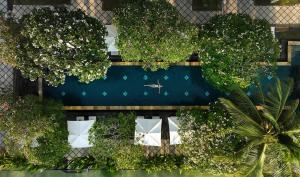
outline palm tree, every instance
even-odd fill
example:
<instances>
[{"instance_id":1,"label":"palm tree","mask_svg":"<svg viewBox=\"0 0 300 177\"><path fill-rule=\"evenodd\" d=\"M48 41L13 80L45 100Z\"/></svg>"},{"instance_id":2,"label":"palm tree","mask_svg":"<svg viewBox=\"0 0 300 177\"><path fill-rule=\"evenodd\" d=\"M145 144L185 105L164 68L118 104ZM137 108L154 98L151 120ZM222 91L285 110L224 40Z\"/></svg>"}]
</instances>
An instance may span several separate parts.
<instances>
[{"instance_id":1,"label":"palm tree","mask_svg":"<svg viewBox=\"0 0 300 177\"><path fill-rule=\"evenodd\" d=\"M259 86L258 98L259 104L257 107L241 89L236 89L233 93L231 99L220 98L221 102L237 122L238 126L235 128L234 132L246 138L246 144L241 148L240 152L245 156L255 158L254 163L251 164L250 168L247 168L245 176L250 177L263 177L267 170L266 164L272 164L274 158L278 158L282 163L276 166L282 166L276 169L287 172L291 176L296 173L299 174L300 146L300 123L299 114L297 114L297 110L299 103L299 99L291 100L288 99L290 96L293 89L293 80L289 79L285 81L281 81L277 78L274 84L270 88L269 92L266 94L263 93L261 86ZM276 167L271 167L273 171ZM253 151L256 154L253 156Z\"/></svg>"}]
</instances>

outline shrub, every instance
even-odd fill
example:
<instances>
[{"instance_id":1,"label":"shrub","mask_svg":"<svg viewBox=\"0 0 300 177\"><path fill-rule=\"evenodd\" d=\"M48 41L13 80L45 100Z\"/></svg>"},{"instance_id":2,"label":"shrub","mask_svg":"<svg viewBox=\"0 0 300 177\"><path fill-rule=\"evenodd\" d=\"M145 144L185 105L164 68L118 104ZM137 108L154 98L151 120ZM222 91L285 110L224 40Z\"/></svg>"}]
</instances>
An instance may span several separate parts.
<instances>
[{"instance_id":1,"label":"shrub","mask_svg":"<svg viewBox=\"0 0 300 177\"><path fill-rule=\"evenodd\" d=\"M270 26L266 20L252 20L248 15L236 14L228 14L226 15L219 15L214 17L206 24L205 24L200 32L200 49L199 54L200 60L204 63L202 68L204 77L217 88L221 90L231 90L236 85L242 88L246 88L257 79L259 75L269 75L273 73L277 58L279 57L279 45L277 41L273 36L271 32ZM260 62L264 63L264 65L257 64Z\"/></svg>"},{"instance_id":2,"label":"shrub","mask_svg":"<svg viewBox=\"0 0 300 177\"><path fill-rule=\"evenodd\" d=\"M179 134L181 135L182 140L182 144L180 147L186 160L184 161L186 166L194 169L197 168L205 172L218 174L221 173L231 173L235 171L236 163L238 162L232 161L232 158L237 151L240 146L242 139L232 132L232 129L235 125L233 120L229 114L221 107L217 104L212 104L209 111L195 110L179 111L178 114L180 122L181 121Z\"/></svg>"},{"instance_id":3,"label":"shrub","mask_svg":"<svg viewBox=\"0 0 300 177\"><path fill-rule=\"evenodd\" d=\"M143 169L144 169L149 173L154 173L162 171L167 171L171 172L175 170L181 170L181 169L183 166L184 162L184 158L183 156L175 155L171 155L157 156L159 155L151 157L145 158L144 158L142 163L143 165Z\"/></svg>"},{"instance_id":4,"label":"shrub","mask_svg":"<svg viewBox=\"0 0 300 177\"><path fill-rule=\"evenodd\" d=\"M85 15L81 10L72 11L62 8L52 10L48 8L44 8L42 9L35 9L28 15L23 16L21 20L22 27L21 30L21 37L18 41L19 45L17 48L17 59L18 67L21 71L23 75L33 80L42 77L51 85L56 86L65 82L65 75L73 76L77 76L80 82L88 83L96 79L103 78L111 64L106 53L106 46L104 38L107 33L104 26L96 19Z\"/></svg>"},{"instance_id":5,"label":"shrub","mask_svg":"<svg viewBox=\"0 0 300 177\"><path fill-rule=\"evenodd\" d=\"M5 132L4 142L5 144L5 148L9 156L19 156L24 157L30 163L34 165L41 165L47 167L53 167L58 163L69 150L69 146L67 140L67 127L64 118L64 114L61 109L63 105L52 100L45 100L41 103L38 97L34 96L26 96L19 99L15 102L2 100L2 110L0 116L0 129ZM37 147L32 146L36 139Z\"/></svg>"},{"instance_id":6,"label":"shrub","mask_svg":"<svg viewBox=\"0 0 300 177\"><path fill-rule=\"evenodd\" d=\"M4 15L0 12L0 61L5 63L13 67L17 66L16 65L16 56L15 52L16 40L14 37L14 27L13 29L14 21L13 23L12 19L6 19Z\"/></svg>"},{"instance_id":7,"label":"shrub","mask_svg":"<svg viewBox=\"0 0 300 177\"><path fill-rule=\"evenodd\" d=\"M137 169L143 156L143 152L141 147L133 145L133 137L135 129L135 120L136 116L133 114L120 114L115 117L104 118L103 120L97 121L91 130L91 133L89 138L93 145L90 149L91 156L95 158L97 165L112 170Z\"/></svg>"},{"instance_id":8,"label":"shrub","mask_svg":"<svg viewBox=\"0 0 300 177\"><path fill-rule=\"evenodd\" d=\"M120 8L116 8L114 14L115 14L113 22L117 26L118 32L117 45L124 60L129 61L143 61L143 68L149 68L152 70L156 70L160 68L167 68L169 64L184 61L196 50L196 45L192 38L197 35L197 28L184 20L176 9L171 4L164 0L141 0L133 1L127 0ZM156 63L157 61L161 61L161 63Z\"/></svg>"}]
</instances>

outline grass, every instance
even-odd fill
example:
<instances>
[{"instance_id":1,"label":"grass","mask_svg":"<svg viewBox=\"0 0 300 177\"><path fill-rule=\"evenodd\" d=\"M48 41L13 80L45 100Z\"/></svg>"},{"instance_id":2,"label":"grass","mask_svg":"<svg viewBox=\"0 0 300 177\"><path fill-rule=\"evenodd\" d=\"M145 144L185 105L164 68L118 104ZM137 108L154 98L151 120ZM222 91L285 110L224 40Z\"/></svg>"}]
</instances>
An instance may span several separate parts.
<instances>
[{"instance_id":1,"label":"grass","mask_svg":"<svg viewBox=\"0 0 300 177\"><path fill-rule=\"evenodd\" d=\"M195 11L217 11L222 10L222 0L193 0L192 3L192 9Z\"/></svg>"},{"instance_id":2,"label":"grass","mask_svg":"<svg viewBox=\"0 0 300 177\"><path fill-rule=\"evenodd\" d=\"M257 5L263 6L276 5L287 5L285 6L299 4L300 2L300 0L278 0L278 2L272 3L270 3L274 0L254 0L254 4Z\"/></svg>"},{"instance_id":3,"label":"grass","mask_svg":"<svg viewBox=\"0 0 300 177\"><path fill-rule=\"evenodd\" d=\"M13 0L13 4L18 5L57 5L66 4L70 4L70 0Z\"/></svg>"}]
</instances>

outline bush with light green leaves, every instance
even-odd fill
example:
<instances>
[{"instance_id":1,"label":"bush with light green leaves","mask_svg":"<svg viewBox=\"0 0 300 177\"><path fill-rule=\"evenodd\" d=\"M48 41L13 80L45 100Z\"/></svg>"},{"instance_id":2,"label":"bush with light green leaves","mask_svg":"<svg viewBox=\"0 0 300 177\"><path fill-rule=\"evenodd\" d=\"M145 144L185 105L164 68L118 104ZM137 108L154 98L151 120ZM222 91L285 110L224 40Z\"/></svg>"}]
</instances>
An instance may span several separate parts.
<instances>
[{"instance_id":1,"label":"bush with light green leaves","mask_svg":"<svg viewBox=\"0 0 300 177\"><path fill-rule=\"evenodd\" d=\"M49 8L44 8L42 9L35 9L29 14L24 16L21 20L21 35L18 42L17 51L17 67L25 77L34 80L40 77L46 80L51 85L56 86L64 83L66 75L78 77L80 82L88 83L96 79L104 78L110 65L111 65L106 52L107 47L104 38L107 33L105 27L97 19L87 16L81 10L71 11L64 8L59 8L52 10Z\"/></svg>"}]
</instances>

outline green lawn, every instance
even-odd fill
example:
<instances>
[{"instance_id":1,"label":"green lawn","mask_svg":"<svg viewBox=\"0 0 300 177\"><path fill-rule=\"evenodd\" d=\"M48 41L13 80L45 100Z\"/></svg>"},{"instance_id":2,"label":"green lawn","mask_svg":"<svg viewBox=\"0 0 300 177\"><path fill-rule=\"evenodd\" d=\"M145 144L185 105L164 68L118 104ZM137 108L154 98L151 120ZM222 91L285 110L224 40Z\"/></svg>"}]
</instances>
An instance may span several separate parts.
<instances>
[{"instance_id":1,"label":"green lawn","mask_svg":"<svg viewBox=\"0 0 300 177\"><path fill-rule=\"evenodd\" d=\"M28 172L18 171L6 171L0 172L0 176L3 177L226 177L224 176L218 176L204 175L197 171L181 174L177 172L172 173L168 172L163 172L155 174L149 174L144 171L124 171L116 173L110 173L103 171L93 171L81 173L65 173L61 171L60 171L49 170L42 173L33 174Z\"/></svg>"},{"instance_id":2,"label":"green lawn","mask_svg":"<svg viewBox=\"0 0 300 177\"><path fill-rule=\"evenodd\" d=\"M254 4L257 5L265 6L272 5L294 5L300 3L300 0L279 0L279 1L275 3L270 3L274 0L254 0Z\"/></svg>"}]
</instances>

